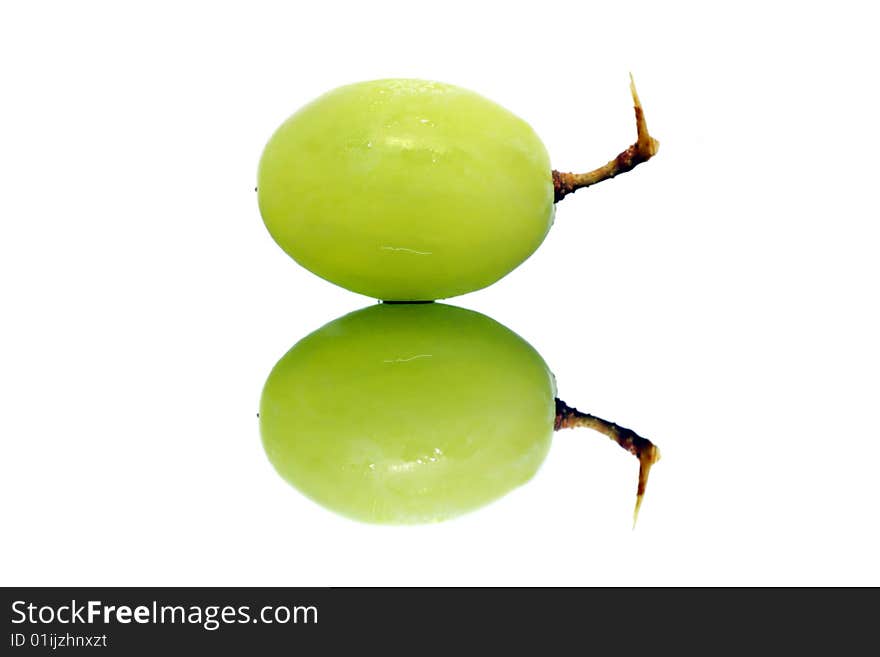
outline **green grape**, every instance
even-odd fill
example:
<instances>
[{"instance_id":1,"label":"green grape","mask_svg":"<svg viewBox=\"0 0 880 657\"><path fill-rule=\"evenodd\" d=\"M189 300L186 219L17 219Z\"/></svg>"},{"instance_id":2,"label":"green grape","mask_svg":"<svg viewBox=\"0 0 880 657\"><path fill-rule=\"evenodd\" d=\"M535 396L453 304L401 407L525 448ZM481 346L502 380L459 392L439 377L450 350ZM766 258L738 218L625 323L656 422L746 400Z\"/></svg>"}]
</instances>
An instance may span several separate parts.
<instances>
[{"instance_id":1,"label":"green grape","mask_svg":"<svg viewBox=\"0 0 880 657\"><path fill-rule=\"evenodd\" d=\"M622 155L591 174L560 174L552 170L544 144L525 121L476 93L447 84L409 79L390 79L352 84L327 93L295 113L273 134L261 157L258 174L259 207L266 226L277 243L300 264L325 279L354 291L380 299L405 301L442 299L482 288L501 278L529 257L543 241L553 221L555 200L574 190L610 177L647 159L645 148L636 149L628 160Z\"/></svg>"},{"instance_id":2,"label":"green grape","mask_svg":"<svg viewBox=\"0 0 880 657\"><path fill-rule=\"evenodd\" d=\"M263 444L269 459L281 476L313 500L345 516L368 522L402 524L444 520L489 503L532 478L547 454L554 428L582 425L604 430L591 415L593 423L579 421L574 410L555 400L555 379L538 353L520 337L488 317L472 311L440 304L379 304L360 310L331 322L300 341L277 363L264 385L259 414Z\"/></svg>"},{"instance_id":3,"label":"green grape","mask_svg":"<svg viewBox=\"0 0 880 657\"><path fill-rule=\"evenodd\" d=\"M271 462L282 476L312 499L345 515L365 521L389 523L428 522L452 517L491 501L531 478L548 452L554 421L554 381L549 369L534 349L514 333L480 313L440 304L378 304L334 320L299 342L276 365L265 384L260 407L260 423L264 446Z\"/></svg>"}]
</instances>

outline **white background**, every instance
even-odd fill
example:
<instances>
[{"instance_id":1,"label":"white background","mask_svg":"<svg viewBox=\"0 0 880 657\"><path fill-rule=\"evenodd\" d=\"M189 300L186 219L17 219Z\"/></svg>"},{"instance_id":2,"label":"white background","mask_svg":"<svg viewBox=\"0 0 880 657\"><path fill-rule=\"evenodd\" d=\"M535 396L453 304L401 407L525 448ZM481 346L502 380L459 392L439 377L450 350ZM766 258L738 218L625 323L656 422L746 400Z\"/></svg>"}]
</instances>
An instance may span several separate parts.
<instances>
[{"instance_id":1,"label":"white background","mask_svg":"<svg viewBox=\"0 0 880 657\"><path fill-rule=\"evenodd\" d=\"M0 583L7 585L337 585L880 584L878 561L878 267L876 22L862 3L650 3L459 3L447 2L171 3L7 2L0 11L0 410ZM584 170L603 164L635 139L627 72L633 71L660 154L635 172L564 200L547 241L531 259L493 287L452 301L503 322L533 344L555 371L564 400L652 437L662 449L636 531L630 529L637 461L604 438L585 430L560 433L536 478L500 501L457 520L433 526L392 528L353 523L311 503L277 477L261 450L256 415L261 385L276 360L300 338L326 322L372 301L328 284L294 264L272 241L260 220L254 192L257 160L272 130L301 104L342 83L395 75L439 79L475 89L530 121L561 170Z\"/></svg>"}]
</instances>

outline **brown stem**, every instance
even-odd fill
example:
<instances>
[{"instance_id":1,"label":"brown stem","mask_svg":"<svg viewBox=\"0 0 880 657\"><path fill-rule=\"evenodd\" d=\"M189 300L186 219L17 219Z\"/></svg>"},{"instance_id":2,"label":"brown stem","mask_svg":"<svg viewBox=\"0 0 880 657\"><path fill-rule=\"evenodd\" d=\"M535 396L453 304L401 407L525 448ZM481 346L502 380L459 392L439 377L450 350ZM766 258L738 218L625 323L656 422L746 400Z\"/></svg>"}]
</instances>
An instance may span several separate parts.
<instances>
[{"instance_id":1,"label":"brown stem","mask_svg":"<svg viewBox=\"0 0 880 657\"><path fill-rule=\"evenodd\" d=\"M569 406L557 398L556 403L556 413L554 429L559 430L564 428L583 427L590 428L606 435L639 459L640 467L637 491L637 498L634 511L633 526L635 525L646 488L651 467L660 459L660 450L650 441L640 436L631 430L589 414L580 412L575 408Z\"/></svg>"},{"instance_id":2,"label":"brown stem","mask_svg":"<svg viewBox=\"0 0 880 657\"><path fill-rule=\"evenodd\" d=\"M552 174L555 194L555 202L559 202L568 194L585 187L613 178L619 174L630 171L639 164L647 161L659 151L659 142L650 136L645 119L643 110L637 93L632 75L630 75L630 89L633 97L637 128L637 141L614 159L598 169L585 173L566 173L553 170Z\"/></svg>"}]
</instances>

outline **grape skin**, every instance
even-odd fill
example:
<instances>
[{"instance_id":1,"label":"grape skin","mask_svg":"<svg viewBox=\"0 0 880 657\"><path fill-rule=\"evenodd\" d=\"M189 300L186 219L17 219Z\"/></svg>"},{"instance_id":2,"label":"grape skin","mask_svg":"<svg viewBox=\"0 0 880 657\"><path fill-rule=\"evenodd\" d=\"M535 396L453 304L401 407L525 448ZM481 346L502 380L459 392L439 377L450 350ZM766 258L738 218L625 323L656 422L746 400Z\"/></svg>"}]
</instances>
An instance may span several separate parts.
<instances>
[{"instance_id":1,"label":"grape skin","mask_svg":"<svg viewBox=\"0 0 880 657\"><path fill-rule=\"evenodd\" d=\"M264 447L271 462L282 477L315 501L343 515L366 522L404 524L444 520L482 506L529 480L543 461L550 446L555 416L555 384L552 374L536 351L516 334L482 314L443 304L407 305L375 305L336 319L297 343L275 366L265 384L260 405L260 425Z\"/></svg>"},{"instance_id":2,"label":"grape skin","mask_svg":"<svg viewBox=\"0 0 880 657\"><path fill-rule=\"evenodd\" d=\"M508 273L531 255L543 241L554 219L554 195L550 161L545 147L528 124L500 106L472 92L450 85L419 80L379 80L340 87L313 101L284 122L267 143L258 168L259 207L268 230L279 245L300 264L325 279L346 288L378 299L410 301L448 298L488 286Z\"/></svg>"}]
</instances>

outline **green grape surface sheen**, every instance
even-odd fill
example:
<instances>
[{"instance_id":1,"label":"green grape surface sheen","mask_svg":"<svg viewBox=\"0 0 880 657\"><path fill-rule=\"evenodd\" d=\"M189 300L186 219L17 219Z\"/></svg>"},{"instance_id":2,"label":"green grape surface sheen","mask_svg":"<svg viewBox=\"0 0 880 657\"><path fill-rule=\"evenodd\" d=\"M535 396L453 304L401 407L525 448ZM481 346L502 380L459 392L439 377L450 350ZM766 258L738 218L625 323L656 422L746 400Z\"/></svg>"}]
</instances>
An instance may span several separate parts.
<instances>
[{"instance_id":1,"label":"green grape surface sheen","mask_svg":"<svg viewBox=\"0 0 880 657\"><path fill-rule=\"evenodd\" d=\"M543 461L551 443L555 413L555 381L543 360L527 342L500 324L479 313L441 304L380 305L356 311L330 323L298 342L274 367L264 387L260 409L261 434L268 458L283 477L310 498L339 513L366 522L400 524L442 521L486 504L529 480Z\"/></svg>"},{"instance_id":2,"label":"green grape surface sheen","mask_svg":"<svg viewBox=\"0 0 880 657\"><path fill-rule=\"evenodd\" d=\"M378 299L403 301L443 299L489 286L515 268L538 248L553 222L554 202L550 159L544 146L527 122L476 93L447 84L411 79L389 79L354 84L331 91L302 108L279 127L266 146L258 170L258 201L265 224L276 242L302 266L337 285Z\"/></svg>"}]
</instances>

